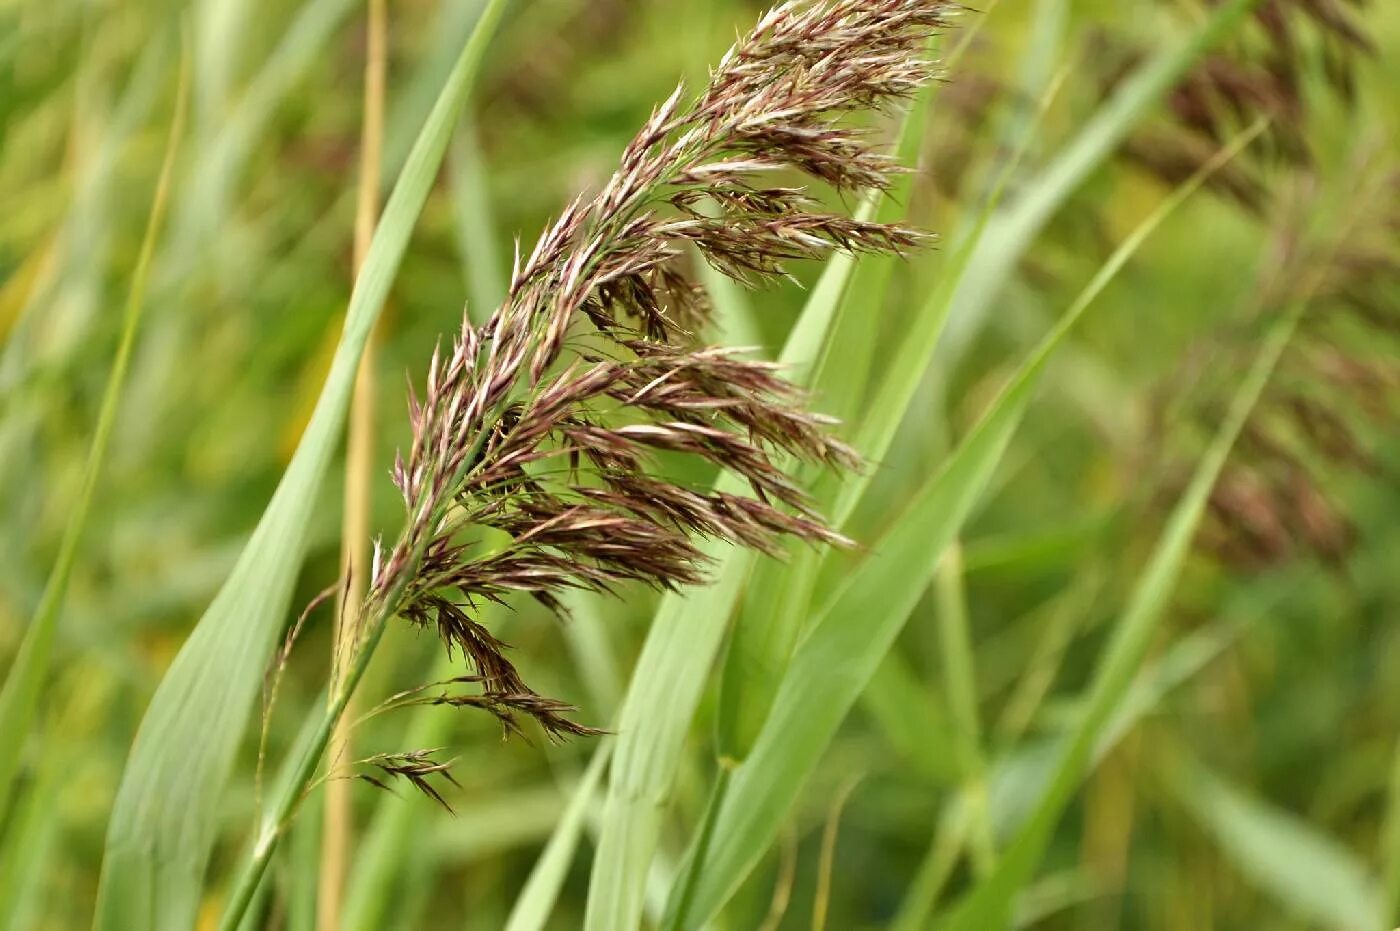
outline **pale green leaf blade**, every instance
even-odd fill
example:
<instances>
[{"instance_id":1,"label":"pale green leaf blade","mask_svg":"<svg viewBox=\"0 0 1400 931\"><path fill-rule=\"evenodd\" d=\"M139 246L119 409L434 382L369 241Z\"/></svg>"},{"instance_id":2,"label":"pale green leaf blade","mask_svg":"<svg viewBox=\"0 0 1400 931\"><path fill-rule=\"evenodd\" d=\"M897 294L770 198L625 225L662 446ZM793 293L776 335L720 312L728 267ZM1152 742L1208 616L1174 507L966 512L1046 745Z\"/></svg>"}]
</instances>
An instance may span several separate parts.
<instances>
[{"instance_id":1,"label":"pale green leaf blade","mask_svg":"<svg viewBox=\"0 0 1400 931\"><path fill-rule=\"evenodd\" d=\"M1350 851L1297 816L1274 807L1250 795L1197 764L1186 764L1174 782L1178 796L1215 839L1226 856L1243 874L1288 911L1298 917L1338 931L1372 931L1386 926L1379 883Z\"/></svg>"},{"instance_id":2,"label":"pale green leaf blade","mask_svg":"<svg viewBox=\"0 0 1400 931\"><path fill-rule=\"evenodd\" d=\"M597 749L564 814L559 820L545 849L536 863L510 914L504 931L541 931L545 928L575 854L590 808L594 805L598 788L611 748L610 742Z\"/></svg>"},{"instance_id":3,"label":"pale green leaf blade","mask_svg":"<svg viewBox=\"0 0 1400 931\"><path fill-rule=\"evenodd\" d=\"M871 545L872 555L848 576L845 586L818 616L793 658L752 755L736 770L714 832L715 842L694 870L698 880L690 907L673 900L673 927L694 928L720 908L771 844L793 799L902 628L940 558L991 479L1048 363L1084 314L1151 234L1216 171L1262 131L1262 122L1249 129L1168 197L1124 240L1044 340L1029 355L1006 388L944 466L916 495L885 536Z\"/></svg>"},{"instance_id":4,"label":"pale green leaf blade","mask_svg":"<svg viewBox=\"0 0 1400 931\"><path fill-rule=\"evenodd\" d=\"M1114 629L1109 646L1099 663L1082 716L1057 757L1050 783L993 875L967 895L940 927L950 931L988 931L1006 926L1018 893L1030 881L1057 824L1090 762L1097 746L1132 684L1168 604L1212 488L1238 435L1254 407L1296 325L1302 307L1296 307L1273 327L1256 361L1236 395L1227 418L1194 473L1191 484L1178 503L1163 534Z\"/></svg>"},{"instance_id":5,"label":"pale green leaf blade","mask_svg":"<svg viewBox=\"0 0 1400 931\"><path fill-rule=\"evenodd\" d=\"M25 742L21 736L31 732L42 687L50 672L52 649L69 582L110 441L145 304L146 287L167 206L178 145L183 132L188 92L188 62L182 62L174 113L141 247L133 272L123 316L120 337L104 392L81 484L60 545L58 554L34 618L27 628L0 694L0 733L14 736L0 743L0 821L4 815L20 765Z\"/></svg>"},{"instance_id":6,"label":"pale green leaf blade","mask_svg":"<svg viewBox=\"0 0 1400 931\"><path fill-rule=\"evenodd\" d=\"M138 732L118 794L109 827L96 922L102 928L187 928L193 919L217 827L218 801L228 780L266 668L287 613L319 487L338 443L361 352L381 309L441 163L454 123L472 88L491 30L506 2L497 0L463 51L419 137L389 201L352 294L343 335L316 409L289 467L241 558L160 684Z\"/></svg>"}]
</instances>

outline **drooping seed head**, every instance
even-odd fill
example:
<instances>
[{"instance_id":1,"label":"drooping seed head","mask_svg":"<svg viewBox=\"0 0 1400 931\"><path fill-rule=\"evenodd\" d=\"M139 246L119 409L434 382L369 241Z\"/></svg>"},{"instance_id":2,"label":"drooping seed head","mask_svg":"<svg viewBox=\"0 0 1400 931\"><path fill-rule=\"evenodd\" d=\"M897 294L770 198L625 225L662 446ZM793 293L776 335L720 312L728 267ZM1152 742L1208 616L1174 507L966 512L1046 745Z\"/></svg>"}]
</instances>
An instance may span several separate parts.
<instances>
[{"instance_id":1,"label":"drooping seed head","mask_svg":"<svg viewBox=\"0 0 1400 931\"><path fill-rule=\"evenodd\" d=\"M563 707L530 692L503 656L504 646L471 617L479 604L523 592L556 609L560 593L573 589L607 592L632 581L666 589L703 581L704 559L694 537L712 537L775 554L785 536L820 544L847 542L824 525L786 469L793 458L848 470L859 461L772 365L696 344L706 311L702 290L687 271L692 256L749 285L784 278L791 262L824 257L833 251L900 253L928 239L917 231L825 212L790 177L794 172L845 193L885 189L898 166L841 117L858 110L881 109L913 93L935 73L922 56L932 33L947 26L958 5L946 0L792 0L776 7L727 54L690 107L681 88L657 109L625 150L616 172L595 196L574 201L516 267L506 300L480 329L465 323L448 352L434 354L422 398L410 392L411 445L392 470L408 511L408 526L393 547L378 555L370 599L416 623L432 627L472 660L482 692L479 703L508 722L516 711L537 718L552 735L587 732L562 717ZM722 494L671 479L662 465L677 455L741 476L753 496ZM510 541L488 547L479 536L485 527Z\"/></svg>"}]
</instances>

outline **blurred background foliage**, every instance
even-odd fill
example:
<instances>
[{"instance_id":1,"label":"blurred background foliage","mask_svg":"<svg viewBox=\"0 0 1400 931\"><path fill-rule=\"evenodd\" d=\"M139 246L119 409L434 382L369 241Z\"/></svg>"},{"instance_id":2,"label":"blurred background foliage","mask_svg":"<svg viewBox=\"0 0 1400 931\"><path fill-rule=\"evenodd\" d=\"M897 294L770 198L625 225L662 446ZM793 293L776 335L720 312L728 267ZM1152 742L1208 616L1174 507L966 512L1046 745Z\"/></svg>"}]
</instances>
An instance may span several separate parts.
<instances>
[{"instance_id":1,"label":"blurred background foliage","mask_svg":"<svg viewBox=\"0 0 1400 931\"><path fill-rule=\"evenodd\" d=\"M1084 784L1018 914L1023 927L1051 929L1363 928L1400 896L1400 850L1393 835L1400 729L1400 430L1400 6L1279 0L1199 66L1051 218L1023 259L998 277L986 316L957 318L856 523L871 537L988 404L1020 359L1132 228L1254 113L1275 114L1265 138L1162 226L1103 297L1059 356L959 549L995 825L1011 823L1030 801L1044 744L1074 713L1106 631L1260 342L1263 323L1306 295L1306 318L1222 477L1140 689L1137 715ZM0 659L6 669L42 592L77 491L171 117L182 41L193 68L190 120L126 392L63 614L53 673L4 833L3 918L14 928L75 928L89 921L113 793L141 714L165 668L231 567L293 450L330 361L348 295L364 50L362 6L348 0L0 1ZM456 328L464 303L478 320L502 297L516 238L527 244L571 196L606 179L627 139L681 76L695 83L764 6L752 0L527 0L509 11L393 290L382 328L375 525L391 535L402 518L386 469L407 434L402 378L420 379L437 338ZM722 915L724 928L813 927L817 901L830 929L891 927L915 881L936 875L959 769L937 624L950 605L929 593L794 808L784 839ZM946 244L899 267L891 302L914 306L936 285L957 233L1045 105L1004 196L1014 201L1142 58L1206 13L1191 0L1007 0L993 5L935 98L907 213ZM371 927L499 929L592 747L502 740L488 716L445 712L434 740L459 754L450 816L418 796L355 788L356 830L396 806L413 826L394 854L392 905ZM528 606L500 622L527 677L601 725L611 719L655 605L651 593L631 590L619 601L585 603L567 628ZM475 0L392 0L385 175L391 181L482 6ZM324 678L331 625L317 617L297 644L270 727L273 747L284 747ZM667 851L678 857L708 793L713 695L694 730ZM280 865L266 927L298 927L318 834L301 828ZM753 319L720 320L727 336L779 347L805 295L789 287L750 295ZM306 603L338 573L341 489L325 488L297 601ZM432 638L397 630L371 672L375 693L422 681L437 660ZM580 926L588 873L579 863L565 885L552 927ZM236 850L255 797L250 779L228 800L230 833L214 874ZM406 715L386 715L360 729L369 748L403 749ZM900 344L899 315L870 311L884 355ZM966 886L973 863L948 862L946 889ZM790 901L781 924L763 924L776 889Z\"/></svg>"}]
</instances>

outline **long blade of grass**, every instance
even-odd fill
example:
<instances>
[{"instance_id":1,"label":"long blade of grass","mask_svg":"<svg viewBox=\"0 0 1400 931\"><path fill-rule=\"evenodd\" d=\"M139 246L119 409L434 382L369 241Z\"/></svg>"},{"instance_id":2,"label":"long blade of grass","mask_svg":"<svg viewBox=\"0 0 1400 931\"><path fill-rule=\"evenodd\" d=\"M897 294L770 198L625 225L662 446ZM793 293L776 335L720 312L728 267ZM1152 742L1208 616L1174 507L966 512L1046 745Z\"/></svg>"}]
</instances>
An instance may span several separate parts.
<instances>
[{"instance_id":1,"label":"long blade of grass","mask_svg":"<svg viewBox=\"0 0 1400 931\"><path fill-rule=\"evenodd\" d=\"M574 857L590 808L594 805L598 788L611 748L610 740L595 753L563 816L559 821L544 851L536 863L513 907L504 931L541 931L545 928Z\"/></svg>"},{"instance_id":2,"label":"long blade of grass","mask_svg":"<svg viewBox=\"0 0 1400 931\"><path fill-rule=\"evenodd\" d=\"M319 489L339 439L361 352L382 307L439 167L457 117L468 98L494 24L506 2L497 0L463 51L421 133L390 198L351 297L343 336L311 421L272 500L237 565L162 680L138 732L118 793L109 829L95 924L101 928L186 928L191 925L218 824L218 806L267 666L286 616Z\"/></svg>"},{"instance_id":3,"label":"long blade of grass","mask_svg":"<svg viewBox=\"0 0 1400 931\"><path fill-rule=\"evenodd\" d=\"M1161 223L1196 192L1208 177L1254 139L1263 129L1262 122L1251 127L1159 205L1117 249L1040 345L1033 351L992 406L943 467L913 497L894 525L871 548L872 554L847 577L843 588L822 608L792 660L752 754L734 772L713 833L715 841L698 863L693 850L691 873L698 878L688 906L683 892L674 896L669 928L697 928L720 908L767 850L786 816L786 810L898 635L944 552L988 484L1050 360L1085 312Z\"/></svg>"},{"instance_id":4,"label":"long blade of grass","mask_svg":"<svg viewBox=\"0 0 1400 931\"><path fill-rule=\"evenodd\" d=\"M26 631L0 695L0 733L9 735L0 748L0 821L4 815L20 765L25 742L23 738L32 728L41 689L50 672L53 642L94 493L104 463L145 303L146 285L167 206L178 146L183 133L188 93L188 59L182 60L174 113L162 163L123 314L121 334L101 402L97 422L81 484L59 548L58 554L34 618Z\"/></svg>"},{"instance_id":5,"label":"long blade of grass","mask_svg":"<svg viewBox=\"0 0 1400 931\"><path fill-rule=\"evenodd\" d=\"M1380 886L1355 855L1299 817L1268 805L1194 762L1183 762L1172 781L1178 797L1217 841L1227 858L1249 879L1292 914L1323 927L1340 931L1366 931L1387 927Z\"/></svg>"},{"instance_id":6,"label":"long blade of grass","mask_svg":"<svg viewBox=\"0 0 1400 931\"><path fill-rule=\"evenodd\" d=\"M974 889L940 926L947 931L990 931L1007 925L1018 893L1030 880L1062 814L1090 762L1095 747L1130 688L1173 593L1176 582L1215 481L1296 326L1303 306L1300 302L1274 325L1245 381L1238 390L1227 417L1193 475L1192 481L1177 505L1154 552L1113 632L1109 646L1099 663L1082 716L1058 756L1049 785L993 875Z\"/></svg>"}]
</instances>

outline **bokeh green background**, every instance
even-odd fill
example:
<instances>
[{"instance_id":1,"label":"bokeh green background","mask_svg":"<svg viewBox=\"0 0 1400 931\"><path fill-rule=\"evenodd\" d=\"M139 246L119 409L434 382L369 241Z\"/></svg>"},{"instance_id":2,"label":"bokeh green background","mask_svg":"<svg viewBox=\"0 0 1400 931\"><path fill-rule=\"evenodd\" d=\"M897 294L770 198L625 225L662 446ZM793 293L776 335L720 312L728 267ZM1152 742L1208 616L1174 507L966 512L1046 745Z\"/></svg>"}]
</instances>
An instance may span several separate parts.
<instances>
[{"instance_id":1,"label":"bokeh green background","mask_svg":"<svg viewBox=\"0 0 1400 931\"><path fill-rule=\"evenodd\" d=\"M1301 243L1333 243L1354 222L1372 255L1400 264L1400 186L1369 186L1400 167L1400 9L1383 0L1363 9L1326 1L1298 7L1343 10L1375 47L1366 54L1297 13L1299 108L1278 118L1306 155L1257 146L1238 166L1247 198L1217 188L1197 195L1145 245L1062 351L962 544L962 561L995 822L1009 822L1032 800L1047 743L1070 718L1113 618L1279 303L1271 270L1324 263L1328 282L1228 469L1154 650L1144 705L1084 785L1019 913L1025 927L1049 929L1332 929L1395 889L1396 851L1386 843L1400 728L1400 277L1394 265L1315 259ZM90 920L109 806L132 738L154 687L245 543L299 437L329 363L348 296L364 51L362 6L352 1L0 0L0 663L6 669L37 603L78 487L171 117L183 30L191 61L191 112L131 373L63 617L54 668L35 733L0 736L28 743L24 789L38 814L5 822L10 926L75 929ZM407 434L403 376L420 381L435 341L500 300L517 238L526 245L572 196L605 180L630 135L680 77L696 84L762 4L737 0L527 0L509 11L394 287L382 328L375 525L391 536L402 518L387 466ZM937 630L939 608L930 592L794 808L789 831L724 915L724 928L759 928L777 885L791 892L783 928L810 928L819 888L829 891L828 929L885 928L938 845L958 778ZM1019 199L1101 103L1115 77L1203 15L1203 5L1142 0L1004 0L993 8L934 99L909 217L953 242L1044 99L1047 105L1005 196ZM1183 177L1150 168L1151 154L1211 151L1213 144L1163 107L1060 208L978 319L957 319L858 523L873 534L985 407L1015 365L1127 234ZM359 828L384 805L414 808L384 928L499 928L591 748L501 739L488 716L457 713L447 743L459 757L451 817L418 796L354 789ZM568 628L528 606L503 623L527 679L608 722L652 616L653 595L629 590L621 600L588 602ZM480 9L476 0L392 0L385 185L392 179ZM330 624L318 617L298 643L271 725L273 749L283 747L325 676ZM666 850L677 857L708 791L713 705L708 699L691 741ZM341 491L337 468L319 506L298 605L337 576ZM792 286L751 295L752 318L719 321L723 333L778 346L806 295ZM395 630L369 686L380 693L425 680L438 656L434 639ZM948 267L947 246L902 265L891 301L920 302ZM317 840L309 828L294 843L267 926L296 927L297 870ZM214 862L210 915L254 801L251 779L228 797L229 837ZM579 927L588 875L580 862L564 889L555 927ZM401 750L406 716L387 716L364 727L367 746ZM1223 54L1263 61L1275 40L1253 24ZM827 870L822 837L848 791ZM886 354L902 334L870 308ZM1338 422L1309 432L1300 405ZM970 864L956 864L948 890L968 883Z\"/></svg>"}]
</instances>

